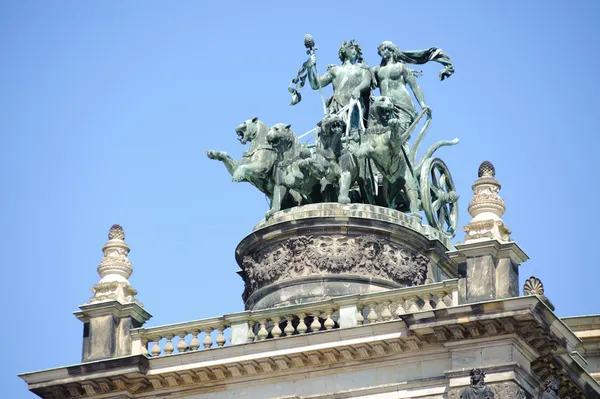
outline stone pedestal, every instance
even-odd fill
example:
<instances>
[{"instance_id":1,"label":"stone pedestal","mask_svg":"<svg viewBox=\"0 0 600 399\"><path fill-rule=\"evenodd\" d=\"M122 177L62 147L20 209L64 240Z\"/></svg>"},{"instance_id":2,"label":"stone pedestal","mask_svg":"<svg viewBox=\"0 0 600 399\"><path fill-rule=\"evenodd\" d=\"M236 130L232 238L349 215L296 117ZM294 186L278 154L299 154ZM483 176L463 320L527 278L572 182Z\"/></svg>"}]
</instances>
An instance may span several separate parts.
<instances>
[{"instance_id":1,"label":"stone pedestal","mask_svg":"<svg viewBox=\"0 0 600 399\"><path fill-rule=\"evenodd\" d=\"M84 323L83 336L82 362L86 362L123 356L131 355L131 348L130 329L141 327L152 316L135 302L123 304L117 301L107 301L79 306L81 310L75 313L76 317Z\"/></svg>"},{"instance_id":2,"label":"stone pedestal","mask_svg":"<svg viewBox=\"0 0 600 399\"><path fill-rule=\"evenodd\" d=\"M401 212L376 206L360 204L343 205L335 203L323 203L298 207L276 213L272 218L257 225L252 233L242 240L236 251L236 259L241 269L239 273L245 281L245 291L243 297L246 309L253 310L322 300L340 296L378 291L440 281L456 277L456 268L445 252L454 248L447 237Z\"/></svg>"},{"instance_id":3,"label":"stone pedestal","mask_svg":"<svg viewBox=\"0 0 600 399\"><path fill-rule=\"evenodd\" d=\"M473 219L464 227L465 235L465 242L456 246L454 251L447 253L458 265L459 289L459 302L464 303L509 298L519 296L519 265L527 260L527 256L516 243L510 240L510 230L505 225L501 217L505 211L504 201L499 194L501 185L495 178L495 168L490 162L486 161L480 165L478 172L478 178L472 186L474 193L468 210Z\"/></svg>"},{"instance_id":4,"label":"stone pedestal","mask_svg":"<svg viewBox=\"0 0 600 399\"><path fill-rule=\"evenodd\" d=\"M506 298L519 296L519 274L518 269L519 265L527 260L527 256L515 242L502 243L496 240L486 240L456 245L456 249L447 254L458 264L459 290L459 302L464 303Z\"/></svg>"}]
</instances>

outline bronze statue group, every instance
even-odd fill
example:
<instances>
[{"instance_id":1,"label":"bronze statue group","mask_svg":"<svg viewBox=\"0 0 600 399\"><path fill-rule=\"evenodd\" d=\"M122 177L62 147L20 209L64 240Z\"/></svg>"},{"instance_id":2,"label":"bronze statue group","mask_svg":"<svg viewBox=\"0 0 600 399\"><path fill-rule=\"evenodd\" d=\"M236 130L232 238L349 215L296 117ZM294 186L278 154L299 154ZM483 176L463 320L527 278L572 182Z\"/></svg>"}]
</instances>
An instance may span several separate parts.
<instances>
[{"instance_id":1,"label":"bronze statue group","mask_svg":"<svg viewBox=\"0 0 600 399\"><path fill-rule=\"evenodd\" d=\"M314 145L302 144L289 124L277 124L269 127L256 118L246 121L235 130L242 145L250 141L250 147L240 161L235 161L225 152L207 151L208 158L223 161L234 181L248 181L268 196L271 202L266 218L283 209L305 204L322 202L361 203L382 206L405 212L421 220L420 210L424 211L429 223L450 236L455 234L458 223L457 194L448 169L441 159L431 157L439 147L456 144L458 139L434 143L418 161L417 152L431 121L431 110L425 103L425 99L416 79L421 73L408 68L407 64L423 64L430 61L440 62L444 67L439 76L441 81L455 72L451 60L442 50L434 47L418 51L403 51L391 42L385 41L377 47L382 62L372 69L364 62L361 48L355 40L342 42L338 53L341 64L329 66L323 75L318 77L314 41L308 34L304 39L309 57L293 80L288 90L292 93L292 106L301 100L300 89L308 78L312 90L320 90L325 116L317 125L317 133ZM325 101L322 95L322 88L332 84L334 93ZM411 147L409 141L412 133L423 120L422 126ZM412 91L420 110L416 108L408 89ZM372 91L378 89L380 96L374 96Z\"/></svg>"}]
</instances>

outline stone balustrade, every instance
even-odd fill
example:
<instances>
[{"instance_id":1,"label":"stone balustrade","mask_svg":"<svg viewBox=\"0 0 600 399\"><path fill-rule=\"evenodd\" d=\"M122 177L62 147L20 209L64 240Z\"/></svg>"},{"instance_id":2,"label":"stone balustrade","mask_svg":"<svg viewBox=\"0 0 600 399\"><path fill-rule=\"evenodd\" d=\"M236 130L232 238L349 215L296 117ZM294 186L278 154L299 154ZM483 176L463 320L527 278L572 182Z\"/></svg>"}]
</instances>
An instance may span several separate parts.
<instances>
[{"instance_id":1,"label":"stone balustrade","mask_svg":"<svg viewBox=\"0 0 600 399\"><path fill-rule=\"evenodd\" d=\"M425 311L458 305L457 280L447 280L443 282L378 292L339 297L322 301L263 310L241 312L208 319L148 328L139 328L131 331L132 343L132 354L141 354L152 357L197 351L295 335L307 334L340 328L345 328L400 319L405 315Z\"/></svg>"}]
</instances>

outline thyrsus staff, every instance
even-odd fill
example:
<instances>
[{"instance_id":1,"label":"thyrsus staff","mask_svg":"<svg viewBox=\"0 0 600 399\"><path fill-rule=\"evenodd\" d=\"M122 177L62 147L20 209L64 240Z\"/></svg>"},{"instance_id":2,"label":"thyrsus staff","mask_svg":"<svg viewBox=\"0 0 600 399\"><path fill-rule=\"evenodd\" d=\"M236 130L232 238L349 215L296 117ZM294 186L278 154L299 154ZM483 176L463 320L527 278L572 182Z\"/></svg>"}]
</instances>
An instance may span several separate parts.
<instances>
[{"instance_id":1,"label":"thyrsus staff","mask_svg":"<svg viewBox=\"0 0 600 399\"><path fill-rule=\"evenodd\" d=\"M304 86L307 76L310 72L311 67L314 66L316 75L318 72L316 62L316 56L315 52L317 49L314 40L310 34L306 34L304 38L304 44L307 49L306 53L310 56L309 60L304 63L298 72L296 77L291 81L288 90L292 95L292 99L289 105L295 105L301 101L301 95L299 90ZM322 89L319 85L319 90L324 114L327 113ZM310 61L314 59L314 63Z\"/></svg>"}]
</instances>

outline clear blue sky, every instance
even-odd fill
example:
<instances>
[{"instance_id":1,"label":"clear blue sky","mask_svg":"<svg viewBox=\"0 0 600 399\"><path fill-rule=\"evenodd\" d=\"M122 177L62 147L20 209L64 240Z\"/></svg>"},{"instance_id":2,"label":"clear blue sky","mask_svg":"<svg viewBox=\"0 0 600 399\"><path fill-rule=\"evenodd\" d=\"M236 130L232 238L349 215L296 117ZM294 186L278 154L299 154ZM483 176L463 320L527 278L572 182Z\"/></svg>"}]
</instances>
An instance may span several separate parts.
<instances>
[{"instance_id":1,"label":"clear blue sky","mask_svg":"<svg viewBox=\"0 0 600 399\"><path fill-rule=\"evenodd\" d=\"M598 74L600 1L415 1L347 2L149 1L4 1L0 3L0 179L3 189L0 198L0 244L3 254L1 299L4 306L2 380L3 398L33 398L16 373L73 364L80 361L82 325L71 313L88 300L109 227L115 222L124 225L134 268L132 282L147 310L154 315L148 326L209 317L242 310L242 281L235 273L234 249L268 209L264 197L250 185L232 183L223 165L205 158L205 149L224 150L238 158L244 150L235 138L234 126L256 115L270 125L286 121L299 133L312 129L321 114L318 93L305 89L303 102L290 108L287 85L305 59L303 36L309 31L317 41L319 66L337 63L337 49L342 40L355 39L363 46L366 61L372 65L379 62L375 47L383 40L392 40L405 50L441 46L455 62L456 73L446 82L437 81L438 64L425 64L420 82L434 118L427 142L460 137L461 144L438 152L450 167L461 196L461 225L469 220L466 210L479 163L487 158L495 164L507 207L504 221L513 231L512 237L532 259L521 267L521 282L533 274L541 278L560 316L600 313L596 295L599 277L597 255L600 193L597 187L600 108Z\"/></svg>"}]
</instances>

